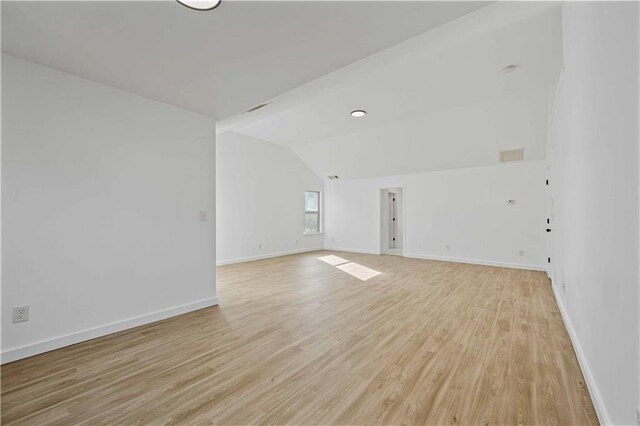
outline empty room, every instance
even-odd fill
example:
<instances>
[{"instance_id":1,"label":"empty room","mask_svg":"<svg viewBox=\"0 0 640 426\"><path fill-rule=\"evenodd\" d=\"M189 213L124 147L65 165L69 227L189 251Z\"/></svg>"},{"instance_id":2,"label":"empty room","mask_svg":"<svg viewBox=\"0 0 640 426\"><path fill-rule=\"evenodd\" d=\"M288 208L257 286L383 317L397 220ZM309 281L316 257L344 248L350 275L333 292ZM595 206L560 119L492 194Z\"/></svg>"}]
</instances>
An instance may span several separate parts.
<instances>
[{"instance_id":1,"label":"empty room","mask_svg":"<svg viewBox=\"0 0 640 426\"><path fill-rule=\"evenodd\" d=\"M1 1L1 423L8 425L621 425L640 425L640 3L636 1L273 1L267 0Z\"/></svg>"}]
</instances>

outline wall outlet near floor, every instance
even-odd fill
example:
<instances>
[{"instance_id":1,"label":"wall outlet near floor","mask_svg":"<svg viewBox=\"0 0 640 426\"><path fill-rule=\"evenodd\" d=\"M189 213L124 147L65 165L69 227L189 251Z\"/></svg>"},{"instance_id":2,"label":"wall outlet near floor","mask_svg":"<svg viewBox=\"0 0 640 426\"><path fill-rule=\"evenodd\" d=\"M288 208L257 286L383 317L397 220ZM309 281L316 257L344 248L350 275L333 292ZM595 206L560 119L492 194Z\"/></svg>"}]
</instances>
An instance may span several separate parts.
<instances>
[{"instance_id":1,"label":"wall outlet near floor","mask_svg":"<svg viewBox=\"0 0 640 426\"><path fill-rule=\"evenodd\" d=\"M520 250L519 252L519 256L523 256L525 255L525 251L524 250Z\"/></svg>"},{"instance_id":2,"label":"wall outlet near floor","mask_svg":"<svg viewBox=\"0 0 640 426\"><path fill-rule=\"evenodd\" d=\"M258 248L261 249L262 247L262 243L258 243Z\"/></svg>"},{"instance_id":3,"label":"wall outlet near floor","mask_svg":"<svg viewBox=\"0 0 640 426\"><path fill-rule=\"evenodd\" d=\"M446 245L446 250L449 251L450 251L451 247L451 245Z\"/></svg>"},{"instance_id":4,"label":"wall outlet near floor","mask_svg":"<svg viewBox=\"0 0 640 426\"><path fill-rule=\"evenodd\" d=\"M335 238L331 238L331 242L335 242Z\"/></svg>"},{"instance_id":5,"label":"wall outlet near floor","mask_svg":"<svg viewBox=\"0 0 640 426\"><path fill-rule=\"evenodd\" d=\"M29 320L29 305L25 305L27 306L15 307L13 309L13 320L12 318L13 323L24 322Z\"/></svg>"},{"instance_id":6,"label":"wall outlet near floor","mask_svg":"<svg viewBox=\"0 0 640 426\"><path fill-rule=\"evenodd\" d=\"M566 294L566 281L563 281L562 284L562 288L563 294L567 295Z\"/></svg>"}]
</instances>

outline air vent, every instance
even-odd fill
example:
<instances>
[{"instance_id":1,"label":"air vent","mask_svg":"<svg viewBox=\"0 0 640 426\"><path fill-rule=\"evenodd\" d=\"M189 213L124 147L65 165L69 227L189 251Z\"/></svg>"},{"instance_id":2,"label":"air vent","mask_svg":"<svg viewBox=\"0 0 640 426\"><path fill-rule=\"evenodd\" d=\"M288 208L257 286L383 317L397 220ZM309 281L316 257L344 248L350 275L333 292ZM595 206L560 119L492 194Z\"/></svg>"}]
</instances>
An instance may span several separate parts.
<instances>
[{"instance_id":1,"label":"air vent","mask_svg":"<svg viewBox=\"0 0 640 426\"><path fill-rule=\"evenodd\" d=\"M264 103L250 109L244 112L246 112L247 113L255 111L264 107L268 105L268 103Z\"/></svg>"},{"instance_id":2,"label":"air vent","mask_svg":"<svg viewBox=\"0 0 640 426\"><path fill-rule=\"evenodd\" d=\"M331 180L335 180L340 178L336 175L331 175L333 176L329 176L327 177Z\"/></svg>"},{"instance_id":3,"label":"air vent","mask_svg":"<svg viewBox=\"0 0 640 426\"><path fill-rule=\"evenodd\" d=\"M521 147L521 149L508 150L502 151L499 152L499 162L502 163L507 162L522 161L523 159L523 151L524 151Z\"/></svg>"}]
</instances>

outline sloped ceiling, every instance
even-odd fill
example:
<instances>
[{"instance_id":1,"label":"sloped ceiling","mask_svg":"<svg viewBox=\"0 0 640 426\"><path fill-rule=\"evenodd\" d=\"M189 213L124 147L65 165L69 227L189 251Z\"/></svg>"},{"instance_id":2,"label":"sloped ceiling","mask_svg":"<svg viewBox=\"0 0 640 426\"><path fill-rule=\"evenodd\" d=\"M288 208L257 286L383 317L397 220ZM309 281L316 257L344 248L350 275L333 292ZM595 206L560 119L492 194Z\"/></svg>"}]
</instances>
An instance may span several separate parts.
<instances>
[{"instance_id":1,"label":"sloped ceiling","mask_svg":"<svg viewBox=\"0 0 640 426\"><path fill-rule=\"evenodd\" d=\"M524 148L525 161L543 160L545 156L547 117L550 93L556 83L561 65L560 9L557 4L509 2L494 4L378 53L271 100L268 106L254 113L241 114L218 123L222 132L230 130L291 148L321 177L336 174L345 179L404 174L446 169L489 165L498 163L498 152L503 149ZM355 109L365 109L368 113L365 118L355 119L348 114ZM513 73L504 73L502 69L511 63L518 66Z\"/></svg>"},{"instance_id":2,"label":"sloped ceiling","mask_svg":"<svg viewBox=\"0 0 640 426\"><path fill-rule=\"evenodd\" d=\"M3 52L105 84L219 119L244 111L266 100L446 22L483 7L487 2L345 1L240 1L226 0L214 11L200 12L189 9L172 0L159 1L2 1L2 48Z\"/></svg>"}]
</instances>

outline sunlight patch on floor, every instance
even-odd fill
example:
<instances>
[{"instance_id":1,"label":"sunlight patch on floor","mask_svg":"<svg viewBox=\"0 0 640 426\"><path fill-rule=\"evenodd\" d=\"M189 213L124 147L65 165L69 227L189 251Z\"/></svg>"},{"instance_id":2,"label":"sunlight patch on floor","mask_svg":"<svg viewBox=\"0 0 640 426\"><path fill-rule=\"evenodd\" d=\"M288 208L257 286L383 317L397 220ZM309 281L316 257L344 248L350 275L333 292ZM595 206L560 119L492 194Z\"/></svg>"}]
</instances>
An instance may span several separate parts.
<instances>
[{"instance_id":1,"label":"sunlight patch on floor","mask_svg":"<svg viewBox=\"0 0 640 426\"><path fill-rule=\"evenodd\" d=\"M335 266L346 263L350 262L349 261L337 256L333 255L329 255L327 256L319 257L318 259L330 265Z\"/></svg>"},{"instance_id":2,"label":"sunlight patch on floor","mask_svg":"<svg viewBox=\"0 0 640 426\"><path fill-rule=\"evenodd\" d=\"M366 281L381 274L381 272L372 269L353 262L351 262L338 256L332 255L326 255L328 256L318 257L318 259L330 265L335 266L339 269L363 281Z\"/></svg>"},{"instance_id":3,"label":"sunlight patch on floor","mask_svg":"<svg viewBox=\"0 0 640 426\"><path fill-rule=\"evenodd\" d=\"M381 274L381 272L372 269L361 265L356 263L351 262L337 266L337 268L363 281L365 281Z\"/></svg>"}]
</instances>

